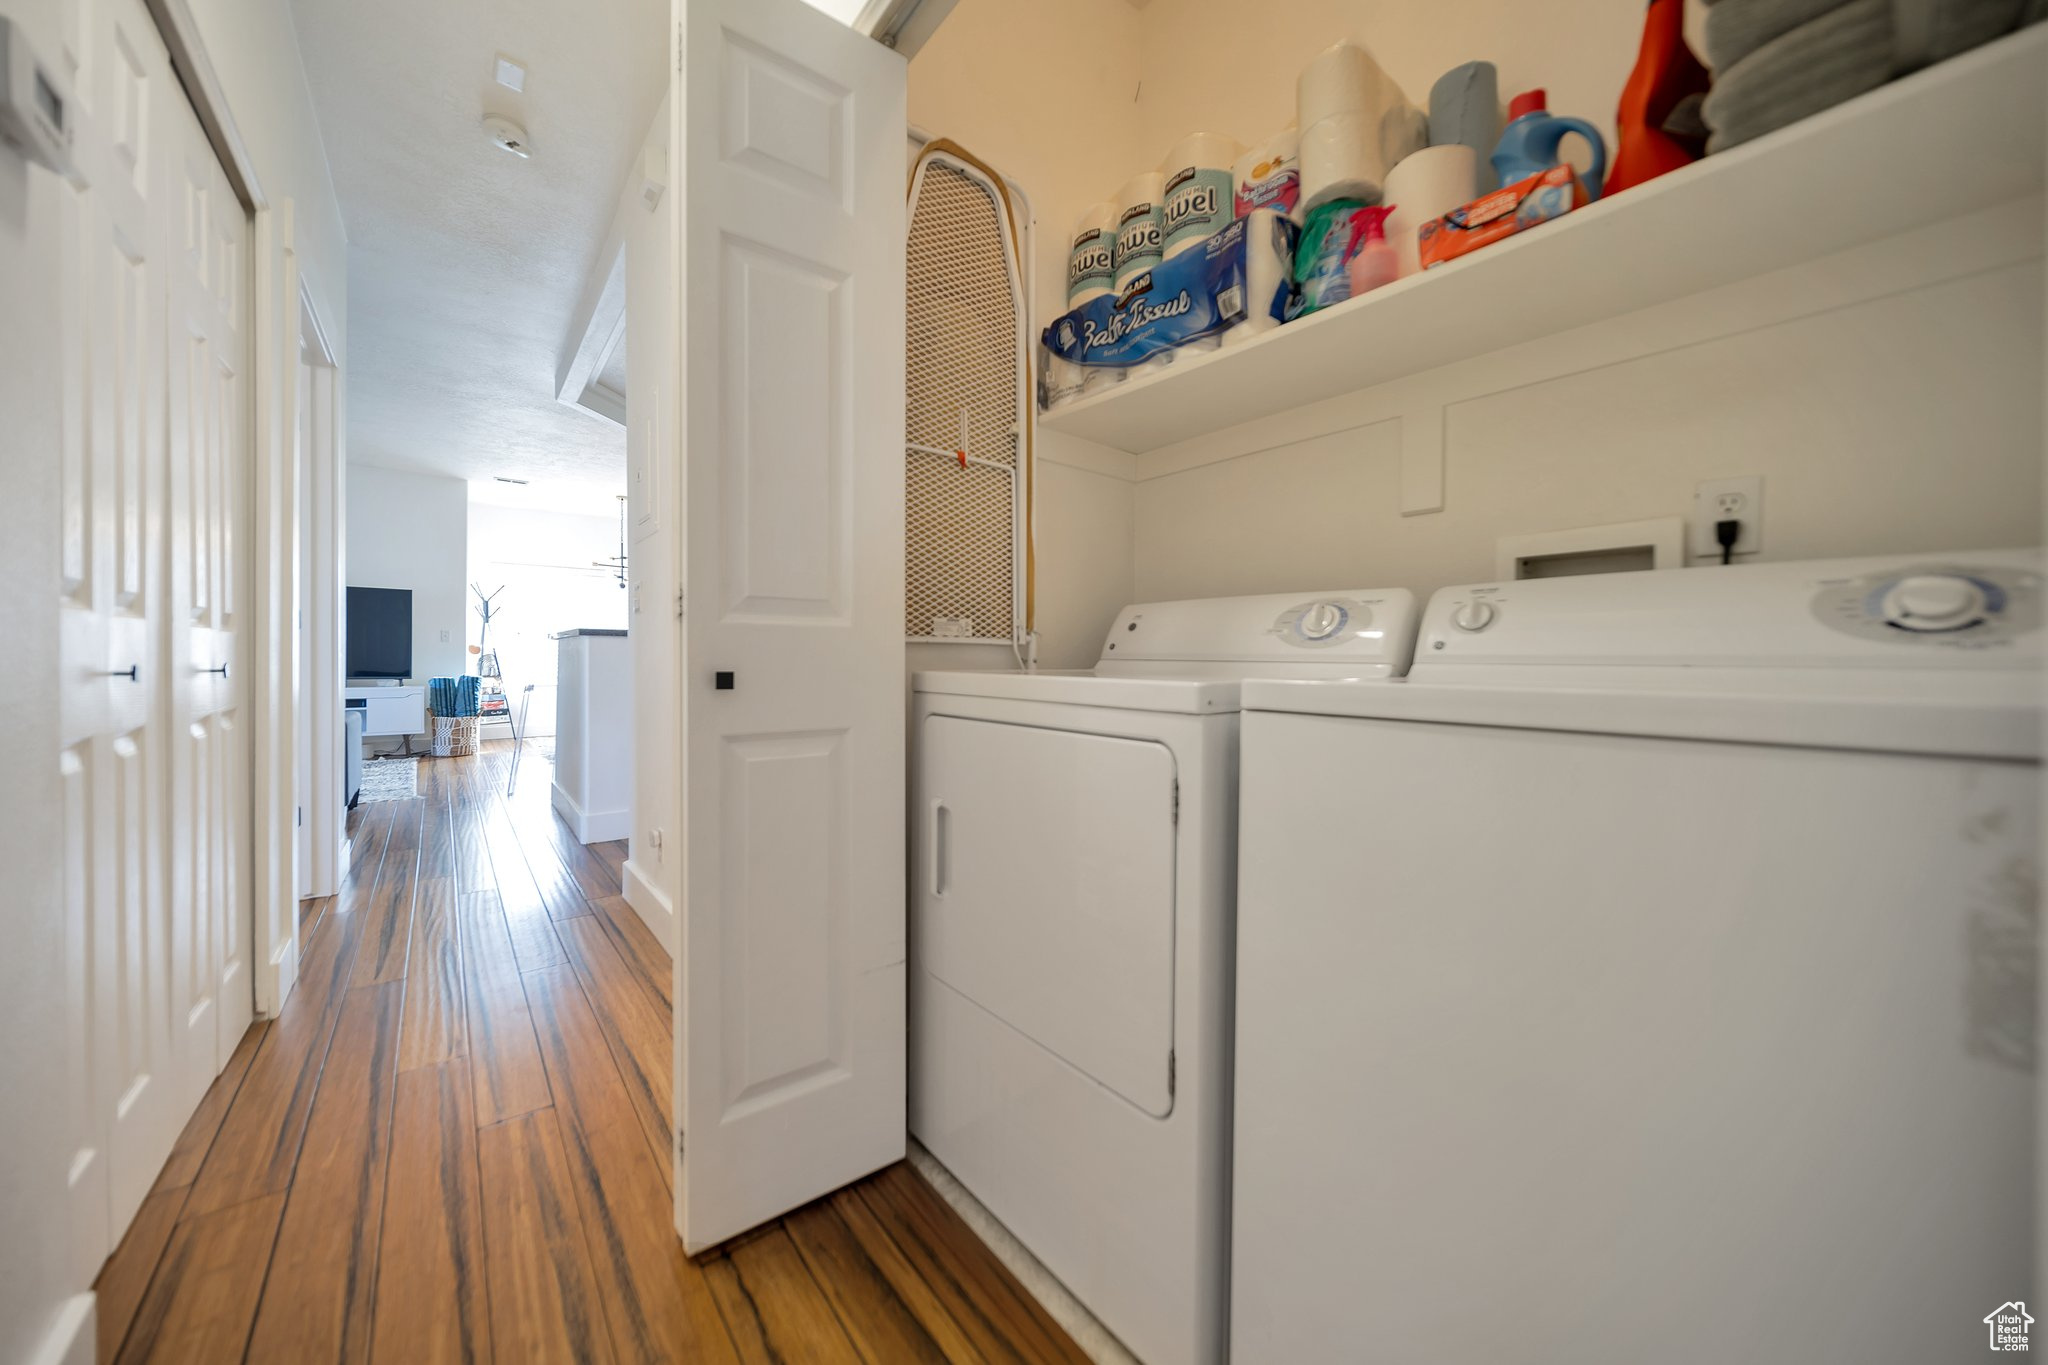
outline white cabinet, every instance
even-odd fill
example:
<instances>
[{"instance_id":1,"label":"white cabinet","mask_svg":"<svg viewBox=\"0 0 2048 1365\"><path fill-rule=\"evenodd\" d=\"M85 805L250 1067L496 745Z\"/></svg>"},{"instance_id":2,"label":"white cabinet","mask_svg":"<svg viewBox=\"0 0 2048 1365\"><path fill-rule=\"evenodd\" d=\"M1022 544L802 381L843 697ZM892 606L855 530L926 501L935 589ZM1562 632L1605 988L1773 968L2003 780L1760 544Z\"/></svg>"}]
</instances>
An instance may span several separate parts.
<instances>
[{"instance_id":1,"label":"white cabinet","mask_svg":"<svg viewBox=\"0 0 2048 1365\"><path fill-rule=\"evenodd\" d=\"M364 718L363 735L368 737L424 735L427 729L426 708L426 689L422 686L348 688L344 690L344 710L361 710Z\"/></svg>"}]
</instances>

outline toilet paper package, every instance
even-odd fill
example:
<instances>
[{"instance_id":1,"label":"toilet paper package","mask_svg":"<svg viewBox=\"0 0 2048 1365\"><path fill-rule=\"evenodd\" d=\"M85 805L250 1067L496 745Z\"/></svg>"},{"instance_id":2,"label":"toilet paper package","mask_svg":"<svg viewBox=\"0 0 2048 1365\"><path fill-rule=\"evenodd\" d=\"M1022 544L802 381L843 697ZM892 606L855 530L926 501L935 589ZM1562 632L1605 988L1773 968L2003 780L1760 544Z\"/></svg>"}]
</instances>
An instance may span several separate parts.
<instances>
[{"instance_id":1,"label":"toilet paper package","mask_svg":"<svg viewBox=\"0 0 2048 1365\"><path fill-rule=\"evenodd\" d=\"M1270 211L1235 220L1190 249L1127 281L1115 295L1097 298L1056 319L1043 333L1043 343L1051 358L1089 368L1142 366L1259 314L1278 323L1289 304L1288 267L1298 229L1282 215Z\"/></svg>"},{"instance_id":2,"label":"toilet paper package","mask_svg":"<svg viewBox=\"0 0 2048 1365\"><path fill-rule=\"evenodd\" d=\"M1103 201L1084 211L1075 226L1068 253L1066 302L1069 309L1114 293L1114 249L1119 206ZM1120 372L1088 369L1053 357L1041 370L1041 400L1044 407L1055 407L1087 393L1099 391L1122 378Z\"/></svg>"},{"instance_id":3,"label":"toilet paper package","mask_svg":"<svg viewBox=\"0 0 2048 1365\"><path fill-rule=\"evenodd\" d=\"M1261 208L1278 211L1299 225L1301 216L1299 133L1290 126L1242 154L1232 166L1236 217L1244 217Z\"/></svg>"}]
</instances>

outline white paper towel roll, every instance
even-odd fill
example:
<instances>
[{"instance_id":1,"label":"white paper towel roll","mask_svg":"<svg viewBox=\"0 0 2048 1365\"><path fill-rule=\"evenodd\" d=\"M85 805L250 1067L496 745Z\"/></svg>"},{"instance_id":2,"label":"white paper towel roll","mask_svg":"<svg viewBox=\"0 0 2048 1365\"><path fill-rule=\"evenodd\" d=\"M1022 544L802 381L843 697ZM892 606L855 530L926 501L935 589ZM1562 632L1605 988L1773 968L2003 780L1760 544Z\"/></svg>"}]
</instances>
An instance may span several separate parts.
<instances>
[{"instance_id":1,"label":"white paper towel roll","mask_svg":"<svg viewBox=\"0 0 2048 1365\"><path fill-rule=\"evenodd\" d=\"M1299 225L1302 213L1300 189L1299 133L1290 126L1243 153L1233 165L1234 212L1241 218L1260 208L1284 212Z\"/></svg>"},{"instance_id":2,"label":"white paper towel roll","mask_svg":"<svg viewBox=\"0 0 2048 1365\"><path fill-rule=\"evenodd\" d=\"M1170 259L1200 243L1235 218L1233 165L1245 149L1235 138L1215 133L1195 133L1181 139L1169 152L1163 171L1163 258Z\"/></svg>"},{"instance_id":3,"label":"white paper towel roll","mask_svg":"<svg viewBox=\"0 0 2048 1365\"><path fill-rule=\"evenodd\" d=\"M1135 175L1121 188L1117 200L1117 220L1113 259L1113 286L1119 290L1132 278L1158 264L1162 258L1163 238L1162 174L1157 169Z\"/></svg>"},{"instance_id":4,"label":"white paper towel roll","mask_svg":"<svg viewBox=\"0 0 2048 1365\"><path fill-rule=\"evenodd\" d=\"M1067 280L1067 304L1070 309L1114 291L1114 247L1118 206L1108 201L1092 205L1080 216L1070 243Z\"/></svg>"},{"instance_id":5,"label":"white paper towel roll","mask_svg":"<svg viewBox=\"0 0 2048 1365\"><path fill-rule=\"evenodd\" d=\"M1386 224L1386 236L1398 254L1404 276L1420 270L1416 235L1424 224L1474 200L1479 195L1476 152L1471 147L1456 143L1425 148L1406 157L1387 174L1382 202L1393 207Z\"/></svg>"}]
</instances>

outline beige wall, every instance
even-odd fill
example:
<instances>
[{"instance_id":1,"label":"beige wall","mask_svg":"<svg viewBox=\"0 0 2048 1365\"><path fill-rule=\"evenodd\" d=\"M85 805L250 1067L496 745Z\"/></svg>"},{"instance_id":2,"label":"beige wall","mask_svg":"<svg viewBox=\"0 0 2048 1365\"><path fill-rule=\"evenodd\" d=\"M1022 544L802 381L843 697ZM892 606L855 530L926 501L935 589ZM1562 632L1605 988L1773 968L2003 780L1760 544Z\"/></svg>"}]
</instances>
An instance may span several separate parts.
<instances>
[{"instance_id":1,"label":"beige wall","mask_svg":"<svg viewBox=\"0 0 2048 1365\"><path fill-rule=\"evenodd\" d=\"M2037 200L1678 303L1432 375L1444 413L1445 510L1406 518L1397 510L1403 399L1364 394L1297 416L1277 434L1257 424L1149 455L1136 494L1136 597L1150 599L1348 586L1407 586L1419 591L1496 577L1495 542L1502 536L1686 514L1697 481L1739 475L1764 476L1763 560L2036 544L2040 536L2042 311L2041 210Z\"/></svg>"},{"instance_id":2,"label":"beige wall","mask_svg":"<svg viewBox=\"0 0 2048 1365\"><path fill-rule=\"evenodd\" d=\"M1134 104L1140 152L1162 159L1175 140L1192 131L1217 131L1253 142L1294 121L1296 76L1313 56L1345 38L1365 44L1413 103L1426 109L1430 87L1446 70L1470 60L1488 60L1497 66L1502 101L1529 87L1546 88L1551 111L1586 118L1612 137L1616 100L1638 49L1644 12L1643 0L1549 0L1545 3L1445 3L1441 0L1290 0L1254 6L1222 0L1150 0L1142 12L1143 94Z\"/></svg>"},{"instance_id":3,"label":"beige wall","mask_svg":"<svg viewBox=\"0 0 2048 1365\"><path fill-rule=\"evenodd\" d=\"M963 0L909 66L908 109L912 126L958 142L1026 190L1033 216L1032 290L1034 327L1064 310L1065 247L1070 227L1084 207L1111 194L1137 161L1134 120L1128 114L1140 86L1140 12L1124 0ZM1037 435L1038 624L1042 665L1079 668L1093 662L1111 619L1129 597L1132 578L1132 467L1127 455L1043 430ZM1015 667L1007 650L945 646L913 646L910 667Z\"/></svg>"}]
</instances>

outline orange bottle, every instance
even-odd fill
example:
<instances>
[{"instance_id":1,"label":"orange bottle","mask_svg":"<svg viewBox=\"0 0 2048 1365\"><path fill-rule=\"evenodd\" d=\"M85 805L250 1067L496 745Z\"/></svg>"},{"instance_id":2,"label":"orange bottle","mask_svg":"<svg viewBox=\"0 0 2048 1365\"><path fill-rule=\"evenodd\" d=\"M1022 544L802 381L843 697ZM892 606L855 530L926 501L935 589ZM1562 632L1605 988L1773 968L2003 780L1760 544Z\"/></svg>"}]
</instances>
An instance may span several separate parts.
<instances>
[{"instance_id":1,"label":"orange bottle","mask_svg":"<svg viewBox=\"0 0 2048 1365\"><path fill-rule=\"evenodd\" d=\"M1683 0L1651 0L1637 62L1623 90L1617 114L1618 147L1603 190L1608 196L1698 160L1704 149L1702 140L1672 133L1665 127L1674 110L1689 97L1705 95L1712 77L1687 45L1683 33Z\"/></svg>"}]
</instances>

